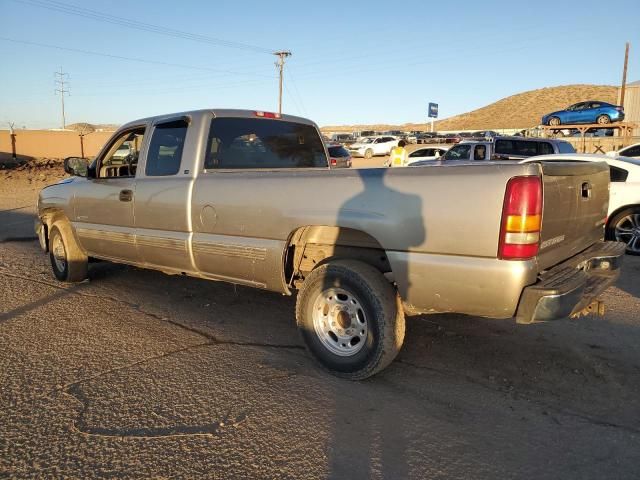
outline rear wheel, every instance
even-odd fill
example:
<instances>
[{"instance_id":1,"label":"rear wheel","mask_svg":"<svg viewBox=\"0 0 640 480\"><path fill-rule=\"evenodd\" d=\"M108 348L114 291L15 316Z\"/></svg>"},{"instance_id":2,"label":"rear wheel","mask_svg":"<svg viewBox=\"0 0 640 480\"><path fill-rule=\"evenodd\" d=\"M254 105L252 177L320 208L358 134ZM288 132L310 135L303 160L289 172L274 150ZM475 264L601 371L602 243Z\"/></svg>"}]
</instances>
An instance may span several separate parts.
<instances>
[{"instance_id":1,"label":"rear wheel","mask_svg":"<svg viewBox=\"0 0 640 480\"><path fill-rule=\"evenodd\" d=\"M405 327L404 315L399 297L394 288L376 268L358 261L341 260L319 266L309 274L298 294L296 309L297 325L310 353L326 370L337 376L353 380L365 379L384 369L397 355L403 343Z\"/></svg>"},{"instance_id":2,"label":"rear wheel","mask_svg":"<svg viewBox=\"0 0 640 480\"><path fill-rule=\"evenodd\" d=\"M551 117L548 122L549 125L552 126L557 126L561 124L560 118L556 117Z\"/></svg>"},{"instance_id":3,"label":"rear wheel","mask_svg":"<svg viewBox=\"0 0 640 480\"><path fill-rule=\"evenodd\" d=\"M373 150L371 149L367 149L364 154L364 157L367 159L371 159L373 156Z\"/></svg>"},{"instance_id":4,"label":"rear wheel","mask_svg":"<svg viewBox=\"0 0 640 480\"><path fill-rule=\"evenodd\" d=\"M640 207L633 209L627 209L614 216L609 223L607 234L608 239L623 242L627 244L626 253L633 255L640 255Z\"/></svg>"},{"instance_id":5,"label":"rear wheel","mask_svg":"<svg viewBox=\"0 0 640 480\"><path fill-rule=\"evenodd\" d=\"M82 251L76 241L70 225L63 221L57 221L52 227L49 236L49 252L51 264L54 275L58 280L66 282L79 282L87 278L88 262L88 258Z\"/></svg>"},{"instance_id":6,"label":"rear wheel","mask_svg":"<svg viewBox=\"0 0 640 480\"><path fill-rule=\"evenodd\" d=\"M602 125L611 123L611 120L609 116L605 114L598 116L596 120L597 123Z\"/></svg>"}]
</instances>

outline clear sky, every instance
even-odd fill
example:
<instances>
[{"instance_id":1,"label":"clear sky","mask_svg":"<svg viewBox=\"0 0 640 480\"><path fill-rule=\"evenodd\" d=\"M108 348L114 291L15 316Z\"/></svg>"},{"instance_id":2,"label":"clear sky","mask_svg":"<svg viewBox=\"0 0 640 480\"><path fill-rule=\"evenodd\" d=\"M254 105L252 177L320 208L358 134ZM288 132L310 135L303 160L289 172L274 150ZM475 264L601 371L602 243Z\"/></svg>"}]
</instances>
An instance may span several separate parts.
<instances>
[{"instance_id":1,"label":"clear sky","mask_svg":"<svg viewBox=\"0 0 640 480\"><path fill-rule=\"evenodd\" d=\"M0 92L0 128L6 128L7 120L28 128L47 128L60 126L60 98L54 95L54 70L68 71L71 96L66 99L67 122L118 123L150 115L198 108L219 107L277 110L277 79L272 50L287 49L293 53L285 68L284 112L309 117L321 125L334 124L423 122L426 117L427 102L439 102L441 118L468 111L515 93L537 88L577 83L620 84L625 41L632 42L628 81L640 79L640 1L464 1L348 1L212 0L208 1L122 0L0 0L0 69L3 87Z\"/></svg>"}]
</instances>

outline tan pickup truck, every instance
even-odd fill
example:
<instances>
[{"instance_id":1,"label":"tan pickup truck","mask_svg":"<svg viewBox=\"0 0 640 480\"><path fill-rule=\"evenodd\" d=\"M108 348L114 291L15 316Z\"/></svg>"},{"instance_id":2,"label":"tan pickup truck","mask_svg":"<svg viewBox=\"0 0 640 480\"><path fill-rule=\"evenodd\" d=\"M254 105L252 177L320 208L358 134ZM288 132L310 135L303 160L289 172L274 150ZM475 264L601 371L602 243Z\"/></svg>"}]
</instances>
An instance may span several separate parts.
<instances>
[{"instance_id":1,"label":"tan pickup truck","mask_svg":"<svg viewBox=\"0 0 640 480\"><path fill-rule=\"evenodd\" d=\"M75 158L65 160L65 169L73 176L43 189L39 197L37 230L43 250L49 251L54 275L61 281L81 281L87 277L89 257L168 272L241 284L291 295L297 289L296 321L311 354L329 371L344 378L363 379L381 370L393 360L403 344L406 313L456 312L495 318L515 318L520 324L559 319L583 312L617 277L625 245L602 241L608 202L609 175L606 163L535 162L526 164L504 162L405 169L329 169L327 153L316 125L307 119L264 112L229 110L202 110L138 120L121 127L91 163Z\"/></svg>"}]
</instances>

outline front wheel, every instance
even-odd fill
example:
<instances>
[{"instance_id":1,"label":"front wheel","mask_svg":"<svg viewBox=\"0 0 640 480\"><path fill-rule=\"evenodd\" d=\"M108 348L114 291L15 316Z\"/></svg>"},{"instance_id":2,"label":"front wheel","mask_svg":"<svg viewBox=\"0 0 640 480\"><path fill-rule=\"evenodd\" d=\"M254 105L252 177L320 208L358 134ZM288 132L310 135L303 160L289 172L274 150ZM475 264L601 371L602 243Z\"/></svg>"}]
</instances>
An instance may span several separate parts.
<instances>
[{"instance_id":1,"label":"front wheel","mask_svg":"<svg viewBox=\"0 0 640 480\"><path fill-rule=\"evenodd\" d=\"M604 125L611 123L611 120L609 116L607 115L599 115L596 120L597 124Z\"/></svg>"},{"instance_id":2,"label":"front wheel","mask_svg":"<svg viewBox=\"0 0 640 480\"><path fill-rule=\"evenodd\" d=\"M556 117L551 117L548 122L549 125L552 126L559 126L561 123L560 118Z\"/></svg>"},{"instance_id":3,"label":"front wheel","mask_svg":"<svg viewBox=\"0 0 640 480\"><path fill-rule=\"evenodd\" d=\"M395 289L377 269L362 262L350 260L341 260L319 266L307 276L298 294L296 308L296 318L298 327L310 353L324 368L334 375L352 380L360 380L372 376L390 364L400 350L404 339L405 323L401 302Z\"/></svg>"},{"instance_id":4,"label":"front wheel","mask_svg":"<svg viewBox=\"0 0 640 480\"><path fill-rule=\"evenodd\" d=\"M373 156L373 151L371 149L367 149L364 154L364 157L367 159L371 159Z\"/></svg>"},{"instance_id":5,"label":"front wheel","mask_svg":"<svg viewBox=\"0 0 640 480\"><path fill-rule=\"evenodd\" d=\"M79 282L87 278L88 262L88 258L81 249L75 239L71 226L67 222L59 221L52 226L49 236L49 252L51 264L54 275L58 280L66 282Z\"/></svg>"},{"instance_id":6,"label":"front wheel","mask_svg":"<svg viewBox=\"0 0 640 480\"><path fill-rule=\"evenodd\" d=\"M607 239L623 242L627 244L626 253L633 255L640 255L640 209L626 209L613 217L609 223L607 230Z\"/></svg>"}]
</instances>

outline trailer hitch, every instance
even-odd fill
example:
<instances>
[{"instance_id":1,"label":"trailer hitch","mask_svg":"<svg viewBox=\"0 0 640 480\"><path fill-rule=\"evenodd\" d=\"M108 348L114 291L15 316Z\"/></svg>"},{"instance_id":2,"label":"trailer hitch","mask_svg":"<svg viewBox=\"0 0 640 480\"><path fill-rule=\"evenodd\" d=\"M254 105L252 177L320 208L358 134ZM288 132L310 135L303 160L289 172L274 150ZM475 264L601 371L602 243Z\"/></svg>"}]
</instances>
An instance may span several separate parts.
<instances>
[{"instance_id":1,"label":"trailer hitch","mask_svg":"<svg viewBox=\"0 0 640 480\"><path fill-rule=\"evenodd\" d=\"M595 300L581 310L572 314L570 318L578 318L582 316L586 316L588 315L595 314L599 316L603 316L605 312L605 303L599 300Z\"/></svg>"}]
</instances>

